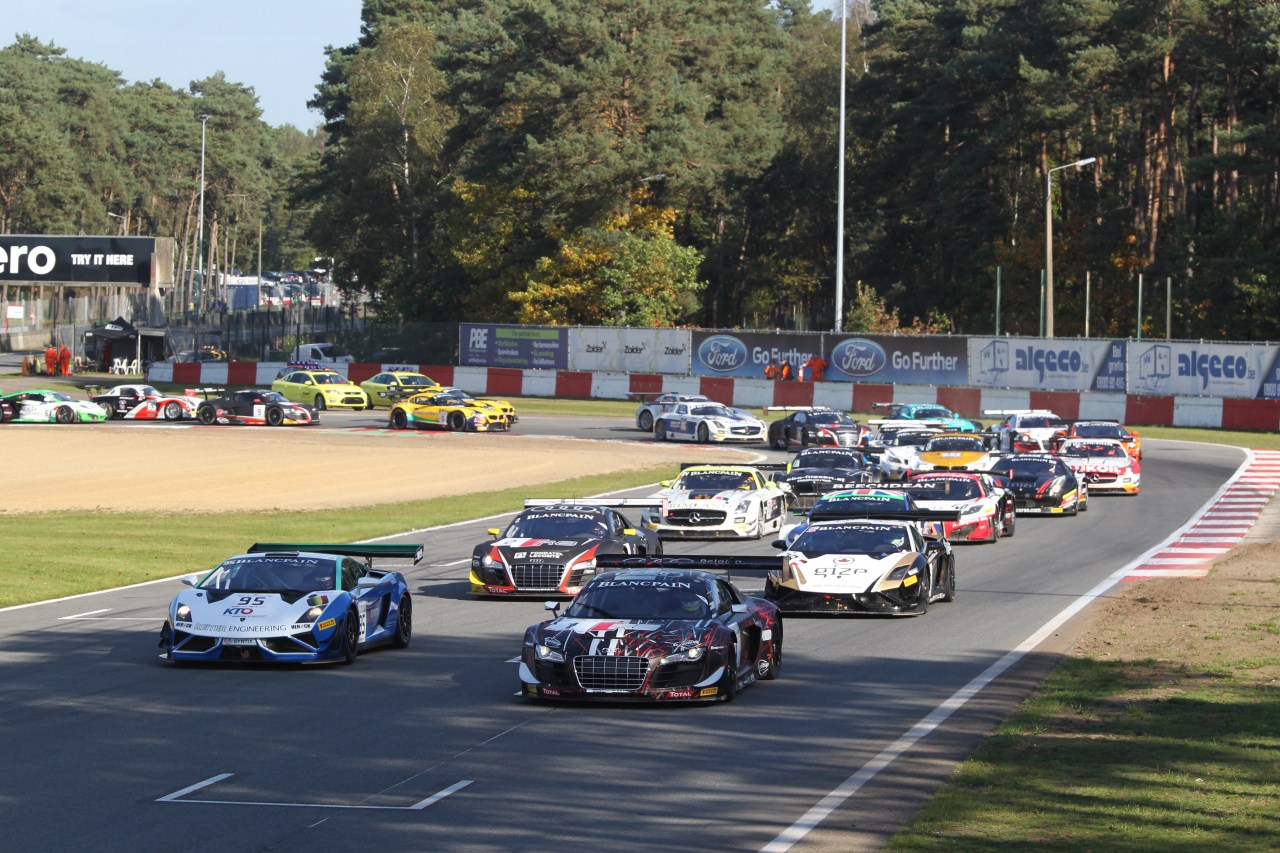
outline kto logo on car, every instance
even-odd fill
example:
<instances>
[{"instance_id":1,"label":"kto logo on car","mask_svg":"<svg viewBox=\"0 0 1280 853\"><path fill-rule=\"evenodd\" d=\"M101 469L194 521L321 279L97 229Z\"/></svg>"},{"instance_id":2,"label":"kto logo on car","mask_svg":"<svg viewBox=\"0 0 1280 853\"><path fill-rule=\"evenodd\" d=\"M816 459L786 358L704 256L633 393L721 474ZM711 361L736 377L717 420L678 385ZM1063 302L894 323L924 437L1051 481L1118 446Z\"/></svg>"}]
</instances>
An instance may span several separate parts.
<instances>
[{"instance_id":1,"label":"kto logo on car","mask_svg":"<svg viewBox=\"0 0 1280 853\"><path fill-rule=\"evenodd\" d=\"M725 373L735 370L747 363L748 351L746 345L737 338L727 335L714 335L704 340L698 348L697 355L699 361L710 370Z\"/></svg>"},{"instance_id":2,"label":"kto logo on car","mask_svg":"<svg viewBox=\"0 0 1280 853\"><path fill-rule=\"evenodd\" d=\"M855 338L842 341L833 349L831 361L833 367L851 377L862 377L871 376L883 370L887 362L886 354L883 348L875 342L865 339Z\"/></svg>"},{"instance_id":3,"label":"kto logo on car","mask_svg":"<svg viewBox=\"0 0 1280 853\"><path fill-rule=\"evenodd\" d=\"M232 607L224 610L224 615L249 615L254 612L254 608L240 607Z\"/></svg>"}]
</instances>

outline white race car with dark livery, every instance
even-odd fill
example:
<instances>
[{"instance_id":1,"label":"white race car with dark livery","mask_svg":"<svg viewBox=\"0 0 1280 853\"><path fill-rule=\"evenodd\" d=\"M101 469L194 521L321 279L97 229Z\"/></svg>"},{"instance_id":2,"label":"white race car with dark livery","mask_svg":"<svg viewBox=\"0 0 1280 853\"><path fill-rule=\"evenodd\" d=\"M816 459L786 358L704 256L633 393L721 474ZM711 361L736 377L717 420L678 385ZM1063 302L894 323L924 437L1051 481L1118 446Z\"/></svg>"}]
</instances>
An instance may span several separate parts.
<instances>
[{"instance_id":1,"label":"white race car with dark livery","mask_svg":"<svg viewBox=\"0 0 1280 853\"><path fill-rule=\"evenodd\" d=\"M925 429L912 428L896 430L884 438L877 465L882 481L900 481L909 477L919 469L919 455L933 438L941 433L936 429Z\"/></svg>"},{"instance_id":2,"label":"white race car with dark livery","mask_svg":"<svg viewBox=\"0 0 1280 853\"><path fill-rule=\"evenodd\" d=\"M594 500L566 498L525 500L525 508L504 531L497 528L487 530L494 540L476 545L471 558L470 581L472 594L484 596L574 596L596 573L596 557L608 554L637 555L662 555L662 542L652 529L635 524L618 509L625 508L660 508L663 501L652 499L626 499Z\"/></svg>"},{"instance_id":3,"label":"white race car with dark livery","mask_svg":"<svg viewBox=\"0 0 1280 853\"><path fill-rule=\"evenodd\" d=\"M1057 453L1066 464L1087 482L1089 492L1111 492L1135 495L1140 493L1141 475L1140 462L1129 455L1122 441L1114 439L1067 438L1061 444Z\"/></svg>"},{"instance_id":4,"label":"white race car with dark livery","mask_svg":"<svg viewBox=\"0 0 1280 853\"><path fill-rule=\"evenodd\" d=\"M636 412L636 428L646 432L652 432L657 417L674 409L678 403L708 403L715 402L703 395L686 394L671 392L654 393L640 392L630 392L626 395L632 399L637 399L641 403Z\"/></svg>"},{"instance_id":5,"label":"white race car with dark livery","mask_svg":"<svg viewBox=\"0 0 1280 853\"><path fill-rule=\"evenodd\" d=\"M946 539L926 536L920 522L955 519L955 514L922 510L899 513L879 513L877 518L841 517L823 519L814 511L806 528L790 544L778 539L773 546L783 549L782 569L766 577L765 599L776 603L781 613L865 613L903 615L925 613L933 601L953 601L956 593L954 554Z\"/></svg>"},{"instance_id":6,"label":"white race car with dark livery","mask_svg":"<svg viewBox=\"0 0 1280 853\"><path fill-rule=\"evenodd\" d=\"M1012 409L984 410L985 415L1003 416L1003 420L988 427L988 431L992 436L992 443L996 449L1011 452L1035 453L1052 451L1056 446L1057 441L1065 436L1071 423L1049 410Z\"/></svg>"},{"instance_id":7,"label":"white race car with dark livery","mask_svg":"<svg viewBox=\"0 0 1280 853\"><path fill-rule=\"evenodd\" d=\"M686 465L675 482L663 482L664 490L652 496L663 502L662 507L644 510L644 524L663 538L710 539L720 538L757 539L780 530L789 507L789 486L774 483L753 466L713 465Z\"/></svg>"},{"instance_id":8,"label":"white race car with dark livery","mask_svg":"<svg viewBox=\"0 0 1280 853\"><path fill-rule=\"evenodd\" d=\"M165 395L153 386L142 384L117 385L102 394L92 396L90 400L103 408L109 419L116 418L131 420L161 420L172 421L194 417L200 401L194 396Z\"/></svg>"},{"instance_id":9,"label":"white race car with dark livery","mask_svg":"<svg viewBox=\"0 0 1280 853\"><path fill-rule=\"evenodd\" d=\"M160 635L161 657L174 662L245 662L308 663L327 661L353 662L360 650L386 643L400 649L409 645L412 631L410 591L401 572L372 569L373 559L396 558L420 562L423 552L421 545L378 545L258 543L246 553L228 558L207 574L187 576L182 581L190 587L174 597Z\"/></svg>"},{"instance_id":10,"label":"white race car with dark livery","mask_svg":"<svg viewBox=\"0 0 1280 853\"><path fill-rule=\"evenodd\" d=\"M740 409L730 408L717 403L683 402L655 418L653 432L656 441L675 440L703 443L752 442L765 442L767 435L767 429L763 421Z\"/></svg>"}]
</instances>

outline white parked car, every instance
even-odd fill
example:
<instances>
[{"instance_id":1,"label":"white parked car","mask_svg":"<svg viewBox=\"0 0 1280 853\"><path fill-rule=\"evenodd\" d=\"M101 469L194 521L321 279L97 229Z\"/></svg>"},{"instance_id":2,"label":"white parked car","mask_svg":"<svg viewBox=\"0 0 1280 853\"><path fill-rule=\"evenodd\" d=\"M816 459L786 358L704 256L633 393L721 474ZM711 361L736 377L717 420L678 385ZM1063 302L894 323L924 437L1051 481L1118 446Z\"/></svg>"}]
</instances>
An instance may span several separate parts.
<instances>
[{"instance_id":1,"label":"white parked car","mask_svg":"<svg viewBox=\"0 0 1280 853\"><path fill-rule=\"evenodd\" d=\"M1003 420L988 427L988 432L992 433L996 449L1008 452L1052 452L1056 439L1064 436L1071 423L1049 410L1024 410L1003 409L999 410L984 410L984 415L1004 417Z\"/></svg>"}]
</instances>

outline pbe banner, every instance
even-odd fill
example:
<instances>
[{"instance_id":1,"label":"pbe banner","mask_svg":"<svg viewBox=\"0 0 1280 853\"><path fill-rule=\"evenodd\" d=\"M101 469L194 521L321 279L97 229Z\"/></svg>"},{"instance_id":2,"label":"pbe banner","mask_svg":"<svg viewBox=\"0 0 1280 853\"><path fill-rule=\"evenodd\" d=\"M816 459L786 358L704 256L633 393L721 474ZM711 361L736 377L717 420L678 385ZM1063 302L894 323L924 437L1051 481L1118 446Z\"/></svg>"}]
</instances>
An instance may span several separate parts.
<instances>
[{"instance_id":1,"label":"pbe banner","mask_svg":"<svg viewBox=\"0 0 1280 853\"><path fill-rule=\"evenodd\" d=\"M764 366L772 359L790 361L793 367L808 360L815 354L821 352L822 336L818 334L750 332L721 333L700 331L692 331L693 358L691 363L692 373L699 375L749 377L764 377Z\"/></svg>"},{"instance_id":2,"label":"pbe banner","mask_svg":"<svg viewBox=\"0 0 1280 853\"><path fill-rule=\"evenodd\" d=\"M1129 393L1190 396L1241 397L1280 397L1280 379L1276 366L1278 346L1192 342L1133 342L1129 347Z\"/></svg>"},{"instance_id":3,"label":"pbe banner","mask_svg":"<svg viewBox=\"0 0 1280 853\"><path fill-rule=\"evenodd\" d=\"M517 368L568 369L568 340L567 329L562 327L549 327L462 323L460 327L460 364L466 366L484 366Z\"/></svg>"},{"instance_id":4,"label":"pbe banner","mask_svg":"<svg viewBox=\"0 0 1280 853\"><path fill-rule=\"evenodd\" d=\"M652 373L685 374L689 372L692 345L690 331L681 329L623 328L604 327L574 327L569 330L569 369L577 371L630 373Z\"/></svg>"},{"instance_id":5,"label":"pbe banner","mask_svg":"<svg viewBox=\"0 0 1280 853\"><path fill-rule=\"evenodd\" d=\"M152 258L155 252L155 239L141 237L67 236L33 235L0 235L0 281L87 283L106 283L149 286L151 282Z\"/></svg>"},{"instance_id":6,"label":"pbe banner","mask_svg":"<svg viewBox=\"0 0 1280 853\"><path fill-rule=\"evenodd\" d=\"M841 338L826 334L828 368L825 376L827 380L931 385L962 386L968 383L968 356L965 337L867 335Z\"/></svg>"},{"instance_id":7,"label":"pbe banner","mask_svg":"<svg viewBox=\"0 0 1280 853\"><path fill-rule=\"evenodd\" d=\"M1000 387L1076 391L1125 391L1126 340L1078 340L987 338L969 338L970 385L982 387Z\"/></svg>"}]
</instances>

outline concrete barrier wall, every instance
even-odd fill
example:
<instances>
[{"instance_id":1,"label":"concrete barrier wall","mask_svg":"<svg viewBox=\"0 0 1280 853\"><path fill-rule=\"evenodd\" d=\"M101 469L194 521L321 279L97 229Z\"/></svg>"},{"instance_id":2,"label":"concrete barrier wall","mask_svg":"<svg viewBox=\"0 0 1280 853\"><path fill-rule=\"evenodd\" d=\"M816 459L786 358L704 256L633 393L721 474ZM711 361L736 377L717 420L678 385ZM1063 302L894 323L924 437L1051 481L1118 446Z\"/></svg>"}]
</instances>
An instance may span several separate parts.
<instances>
[{"instance_id":1,"label":"concrete barrier wall","mask_svg":"<svg viewBox=\"0 0 1280 853\"><path fill-rule=\"evenodd\" d=\"M443 383L455 385L477 395L627 399L628 393L700 393L725 404L747 408L804 405L819 405L846 410L869 412L875 402L918 402L943 404L963 415L990 423L986 410L1048 408L1067 418L1116 419L1133 426L1150 425L1280 431L1280 401L1094 392L1042 391L996 388L967 388L950 386L865 384L842 382L786 382L763 379L652 374L636 374L431 365L419 365L419 370ZM194 387L255 384L268 388L284 363L179 364L155 363L148 370L149 382L175 382ZM359 382L393 365L364 364L337 364L333 368Z\"/></svg>"}]
</instances>

